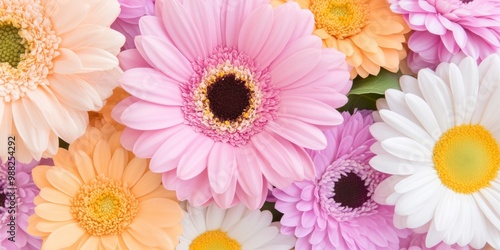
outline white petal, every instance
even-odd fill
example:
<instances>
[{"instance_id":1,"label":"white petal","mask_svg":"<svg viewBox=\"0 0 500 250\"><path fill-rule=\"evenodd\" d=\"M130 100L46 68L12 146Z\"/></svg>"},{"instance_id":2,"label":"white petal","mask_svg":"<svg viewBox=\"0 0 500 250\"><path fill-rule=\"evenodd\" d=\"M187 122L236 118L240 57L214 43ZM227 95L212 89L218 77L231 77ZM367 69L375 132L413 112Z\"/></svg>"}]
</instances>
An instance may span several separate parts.
<instances>
[{"instance_id":1,"label":"white petal","mask_svg":"<svg viewBox=\"0 0 500 250\"><path fill-rule=\"evenodd\" d=\"M387 103L389 106L390 110L409 120L418 125L420 125L418 121L409 108L406 103L405 98L405 93L395 89L389 89L385 91L385 95Z\"/></svg>"},{"instance_id":2,"label":"white petal","mask_svg":"<svg viewBox=\"0 0 500 250\"><path fill-rule=\"evenodd\" d=\"M425 129L432 138L438 140L443 133L436 118L436 117L431 108L424 100L417 96L412 94L408 94L405 98L407 103L409 107Z\"/></svg>"},{"instance_id":3,"label":"white petal","mask_svg":"<svg viewBox=\"0 0 500 250\"><path fill-rule=\"evenodd\" d=\"M462 77L461 73L458 67L454 64L450 64L449 69L450 87L453 99L454 107L455 121L455 125L460 125L464 123L465 117L468 109L474 109L466 105L466 93L465 84Z\"/></svg>"},{"instance_id":4,"label":"white petal","mask_svg":"<svg viewBox=\"0 0 500 250\"><path fill-rule=\"evenodd\" d=\"M464 84L465 92L465 104L467 108L465 110L463 123L469 123L473 113L479 89L479 74L477 64L475 60L468 57L463 60L459 63L459 68L462 74Z\"/></svg>"},{"instance_id":5,"label":"white petal","mask_svg":"<svg viewBox=\"0 0 500 250\"><path fill-rule=\"evenodd\" d=\"M414 121L407 119L408 118L397 113L393 112L389 110L380 110L379 113L384 122L385 122L393 128L399 132L407 136L412 139L417 141L421 144L430 149L434 148L435 141L420 125L420 123L414 123Z\"/></svg>"},{"instance_id":6,"label":"white petal","mask_svg":"<svg viewBox=\"0 0 500 250\"><path fill-rule=\"evenodd\" d=\"M459 194L456 193L450 190L450 191L446 192L436 207L435 216L434 222L436 230L441 231L447 231L451 230L452 226L458 218L459 212L460 207Z\"/></svg>"},{"instance_id":7,"label":"white petal","mask_svg":"<svg viewBox=\"0 0 500 250\"><path fill-rule=\"evenodd\" d=\"M421 169L416 173L404 179L397 184L396 184L394 188L396 192L401 193L405 193L417 188L419 188L432 182L438 178L437 173L436 175L436 170L429 168L424 168L426 169Z\"/></svg>"},{"instance_id":8,"label":"white petal","mask_svg":"<svg viewBox=\"0 0 500 250\"><path fill-rule=\"evenodd\" d=\"M432 162L432 151L427 147L412 139L404 137L395 137L397 138L392 138L382 141L381 144L384 149L391 154L400 158L413 161L428 162Z\"/></svg>"},{"instance_id":9,"label":"white petal","mask_svg":"<svg viewBox=\"0 0 500 250\"><path fill-rule=\"evenodd\" d=\"M452 127L454 124L454 119L450 90L446 85L440 78L433 74L431 70L425 69L419 71L418 78L418 82L424 98L428 104L434 112L442 130L445 131Z\"/></svg>"},{"instance_id":10,"label":"white petal","mask_svg":"<svg viewBox=\"0 0 500 250\"><path fill-rule=\"evenodd\" d=\"M414 214L419 214L422 207L435 195L435 191L439 188L440 183L437 179L425 185L423 185L418 188L412 190L403 194L398 201L395 207L395 211L398 215L407 216Z\"/></svg>"}]
</instances>

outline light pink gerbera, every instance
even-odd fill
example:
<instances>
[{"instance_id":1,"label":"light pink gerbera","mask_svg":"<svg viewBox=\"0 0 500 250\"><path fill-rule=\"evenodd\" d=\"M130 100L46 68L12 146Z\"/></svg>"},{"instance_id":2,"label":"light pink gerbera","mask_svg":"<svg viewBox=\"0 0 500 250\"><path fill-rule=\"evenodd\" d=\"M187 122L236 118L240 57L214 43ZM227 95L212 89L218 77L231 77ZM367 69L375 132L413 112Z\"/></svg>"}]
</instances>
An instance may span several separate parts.
<instances>
[{"instance_id":1,"label":"light pink gerbera","mask_svg":"<svg viewBox=\"0 0 500 250\"><path fill-rule=\"evenodd\" d=\"M121 10L119 16L111 26L114 29L125 35L126 39L123 49L130 49L135 48L134 39L136 36L140 34L139 25L139 19L144 16L149 16L154 15L154 6L155 0L117 0L120 2Z\"/></svg>"},{"instance_id":2,"label":"light pink gerbera","mask_svg":"<svg viewBox=\"0 0 500 250\"><path fill-rule=\"evenodd\" d=\"M368 149L375 141L368 129L373 122L370 112L362 111L351 115L343 113L345 121L341 126L326 131L328 145L326 149L319 151L309 151L316 168L316 179L296 182L288 187L274 190L273 193L277 199L276 209L284 214L281 220L283 233L294 235L298 238L295 249L399 249L399 238L407 236L410 231L397 229L392 225L393 209L388 206L378 205L371 197L377 186L386 176L370 167L367 162L374 156Z\"/></svg>"},{"instance_id":3,"label":"light pink gerbera","mask_svg":"<svg viewBox=\"0 0 500 250\"><path fill-rule=\"evenodd\" d=\"M39 161L33 161L28 164L23 164L17 161L4 161L0 160L0 249L5 249L9 250L14 249L40 249L42 241L39 237L29 235L26 230L28 225L28 217L34 213L34 198L40 192L34 183L31 176L31 172L32 168L38 165Z\"/></svg>"},{"instance_id":4,"label":"light pink gerbera","mask_svg":"<svg viewBox=\"0 0 500 250\"><path fill-rule=\"evenodd\" d=\"M415 73L420 69L429 67L434 70L440 62L450 62L453 55L461 53L472 57L480 62L489 55L498 51L500 47L500 1L494 0L475 1L471 0L389 0L391 8L394 12L402 14L409 25L415 31L409 39L408 44L411 51L408 57L408 64Z\"/></svg>"},{"instance_id":5,"label":"light pink gerbera","mask_svg":"<svg viewBox=\"0 0 500 250\"><path fill-rule=\"evenodd\" d=\"M314 21L311 12L300 9L297 3L291 2L273 9L267 0L242 1L226 0L213 1L193 0L165 0L156 2L156 17L141 18L141 35L135 38L137 49L123 51L119 56L122 68L126 70L120 82L122 87L132 95L117 105L113 112L113 118L129 127L122 136L122 143L140 157L151 158L151 171L163 173L163 182L166 188L176 190L179 200L189 200L194 207L214 202L224 209L240 202L253 209L259 208L265 200L269 184L279 187L284 187L295 181L314 177L314 166L303 148L324 149L327 141L321 130L342 123L342 116L334 109L346 103L346 92L350 89L349 71L344 55L333 49L324 49L320 38L313 35Z\"/></svg>"}]
</instances>

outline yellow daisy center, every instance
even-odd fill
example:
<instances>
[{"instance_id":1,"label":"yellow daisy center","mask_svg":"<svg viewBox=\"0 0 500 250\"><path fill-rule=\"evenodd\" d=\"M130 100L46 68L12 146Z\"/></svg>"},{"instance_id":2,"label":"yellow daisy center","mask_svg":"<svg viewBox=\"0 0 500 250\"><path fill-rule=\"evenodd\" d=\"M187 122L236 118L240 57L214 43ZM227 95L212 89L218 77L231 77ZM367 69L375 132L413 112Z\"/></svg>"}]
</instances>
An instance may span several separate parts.
<instances>
[{"instance_id":1,"label":"yellow daisy center","mask_svg":"<svg viewBox=\"0 0 500 250\"><path fill-rule=\"evenodd\" d=\"M339 39L355 35L361 31L361 29L369 23L369 7L365 0L311 0L310 10L314 13L317 28L324 29L331 35Z\"/></svg>"},{"instance_id":2,"label":"yellow daisy center","mask_svg":"<svg viewBox=\"0 0 500 250\"><path fill-rule=\"evenodd\" d=\"M219 230L215 230L211 231L208 231L200 235L192 241L189 247L189 250L240 250L241 246L239 242L229 237L226 233Z\"/></svg>"},{"instance_id":3,"label":"yellow daisy center","mask_svg":"<svg viewBox=\"0 0 500 250\"><path fill-rule=\"evenodd\" d=\"M7 63L13 67L17 67L18 63L20 62L21 58L25 53L26 49L26 45L22 38L20 37L19 33L19 29L11 24L4 24L0 26L0 63Z\"/></svg>"},{"instance_id":4,"label":"yellow daisy center","mask_svg":"<svg viewBox=\"0 0 500 250\"><path fill-rule=\"evenodd\" d=\"M124 186L119 182L101 175L86 184L84 184L73 198L71 210L73 216L79 223L89 234L97 236L104 235L113 235L120 234L131 222L136 215L138 210L138 201L128 188Z\"/></svg>"},{"instance_id":5,"label":"yellow daisy center","mask_svg":"<svg viewBox=\"0 0 500 250\"><path fill-rule=\"evenodd\" d=\"M500 148L496 140L489 131L480 125L461 125L452 128L445 132L436 144L433 151L433 160L439 177L444 185L456 192L466 194L474 193L480 189L489 186L491 181L497 177L500 167Z\"/></svg>"}]
</instances>

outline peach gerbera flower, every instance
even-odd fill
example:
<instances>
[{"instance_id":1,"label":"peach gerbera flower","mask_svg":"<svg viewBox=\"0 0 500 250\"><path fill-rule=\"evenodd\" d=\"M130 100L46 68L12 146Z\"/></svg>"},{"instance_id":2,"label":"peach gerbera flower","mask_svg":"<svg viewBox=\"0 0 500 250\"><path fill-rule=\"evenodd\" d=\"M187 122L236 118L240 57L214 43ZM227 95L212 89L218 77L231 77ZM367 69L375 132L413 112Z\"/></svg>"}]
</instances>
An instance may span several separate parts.
<instances>
[{"instance_id":1,"label":"peach gerbera flower","mask_svg":"<svg viewBox=\"0 0 500 250\"><path fill-rule=\"evenodd\" d=\"M101 130L91 126L83 136L70 145L69 150L61 149L53 159L56 166L38 166L32 170L34 182L40 189L40 195L35 198L35 214L29 218L28 232L43 239L42 249L174 249L178 242L178 238L182 230L181 222L183 214L173 192L165 190L161 184L161 176L148 170L148 161L137 157L120 146L119 140L121 133L111 129Z\"/></svg>"},{"instance_id":2,"label":"peach gerbera flower","mask_svg":"<svg viewBox=\"0 0 500 250\"><path fill-rule=\"evenodd\" d=\"M345 54L347 62L353 67L351 74L351 80L358 75L364 78L370 75L377 75L382 67L392 72L398 72L400 61L407 56L402 44L406 41L404 34L408 33L410 29L401 16L392 12L386 0L295 0L301 7L312 11L315 19L315 29L313 33L322 38L325 47L335 48ZM273 0L273 5L278 5L288 0Z\"/></svg>"},{"instance_id":3,"label":"peach gerbera flower","mask_svg":"<svg viewBox=\"0 0 500 250\"><path fill-rule=\"evenodd\" d=\"M111 113L114 107L121 101L125 99L130 96L122 87L118 87L113 90L113 94L108 98L106 99L105 104L99 111L93 111L89 112L89 126L98 127L99 128L108 124L118 130L124 130L125 126L117 122L112 118Z\"/></svg>"},{"instance_id":4,"label":"peach gerbera flower","mask_svg":"<svg viewBox=\"0 0 500 250\"><path fill-rule=\"evenodd\" d=\"M111 95L113 88L117 85L116 80L120 75L116 56L124 42L124 36L109 27L116 18L120 10L117 0L86 0L70 1L48 0L0 0L0 74L0 142L6 142L9 135L16 135L16 158L22 162L30 162L34 157L37 161L43 156L48 157L54 155L58 148L58 137L70 143L82 135L85 131L88 121L87 111L101 109L104 99ZM7 158L7 147L0 147L0 158Z\"/></svg>"}]
</instances>

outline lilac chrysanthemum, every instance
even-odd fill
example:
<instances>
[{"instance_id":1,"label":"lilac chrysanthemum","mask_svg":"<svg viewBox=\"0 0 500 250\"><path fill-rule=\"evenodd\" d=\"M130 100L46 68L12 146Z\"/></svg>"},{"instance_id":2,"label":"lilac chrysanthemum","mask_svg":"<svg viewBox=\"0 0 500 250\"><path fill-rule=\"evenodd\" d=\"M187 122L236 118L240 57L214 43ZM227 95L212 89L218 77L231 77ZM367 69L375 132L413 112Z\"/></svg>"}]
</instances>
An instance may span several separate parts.
<instances>
[{"instance_id":1,"label":"lilac chrysanthemum","mask_svg":"<svg viewBox=\"0 0 500 250\"><path fill-rule=\"evenodd\" d=\"M153 16L155 12L154 8L155 0L118 0L120 4L121 11L118 17L115 21L111 26L114 29L125 35L126 39L123 49L131 49L135 48L134 39L136 36L140 34L139 23L139 19L144 16Z\"/></svg>"},{"instance_id":2,"label":"lilac chrysanthemum","mask_svg":"<svg viewBox=\"0 0 500 250\"><path fill-rule=\"evenodd\" d=\"M370 167L367 162L374 156L368 149L375 142L368 129L373 122L371 112L363 111L352 114L342 113L345 120L343 125L325 132L328 143L327 149L319 151L308 151L314 162L316 170L316 180L296 182L284 189L274 189L273 194L277 197L276 208L284 214L281 220L283 234L294 234L297 238L296 249L398 249L400 237L408 236L408 231L395 229L392 222L393 208L386 206L378 205L371 197L376 187L386 176Z\"/></svg>"},{"instance_id":3,"label":"lilac chrysanthemum","mask_svg":"<svg viewBox=\"0 0 500 250\"><path fill-rule=\"evenodd\" d=\"M433 69L441 62L450 62L454 54L464 54L472 57L480 62L489 55L498 51L500 47L500 1L494 0L475 1L471 0L389 0L391 8L394 12L402 14L409 25L415 31L409 39L408 44L411 51L408 57L408 64L415 73L420 69L428 67Z\"/></svg>"},{"instance_id":4,"label":"lilac chrysanthemum","mask_svg":"<svg viewBox=\"0 0 500 250\"><path fill-rule=\"evenodd\" d=\"M285 187L294 181L314 178L314 166L304 148L319 150L326 147L327 142L322 130L342 123L342 117L336 109L347 102L346 94L352 85L345 55L334 49L323 48L321 39L313 34L314 18L310 11L301 9L298 3L291 1L275 8L266 0L158 0L155 4L156 16L140 18L141 35L135 38L136 49L124 50L119 56L124 74L120 81L121 87L131 95L115 106L112 113L114 119L127 127L121 137L122 144L140 158L151 158L150 168L152 172L163 173L163 183L168 190L175 190L179 200L187 200L194 206L204 206L214 202L221 208L229 208L241 202L251 209L260 208L266 199L269 186Z\"/></svg>"},{"instance_id":5,"label":"lilac chrysanthemum","mask_svg":"<svg viewBox=\"0 0 500 250\"><path fill-rule=\"evenodd\" d=\"M15 165L0 160L0 245L0 249L40 249L42 242L40 238L29 235L26 231L29 216L34 213L34 198L38 195L39 190L34 183L31 176L31 172L32 168L38 165L39 161L33 161L29 164L25 164L15 161ZM10 233L11 216L16 217L13 221L15 224L13 233ZM14 183L10 183L9 177L15 177ZM14 195L10 194L14 191Z\"/></svg>"}]
</instances>

